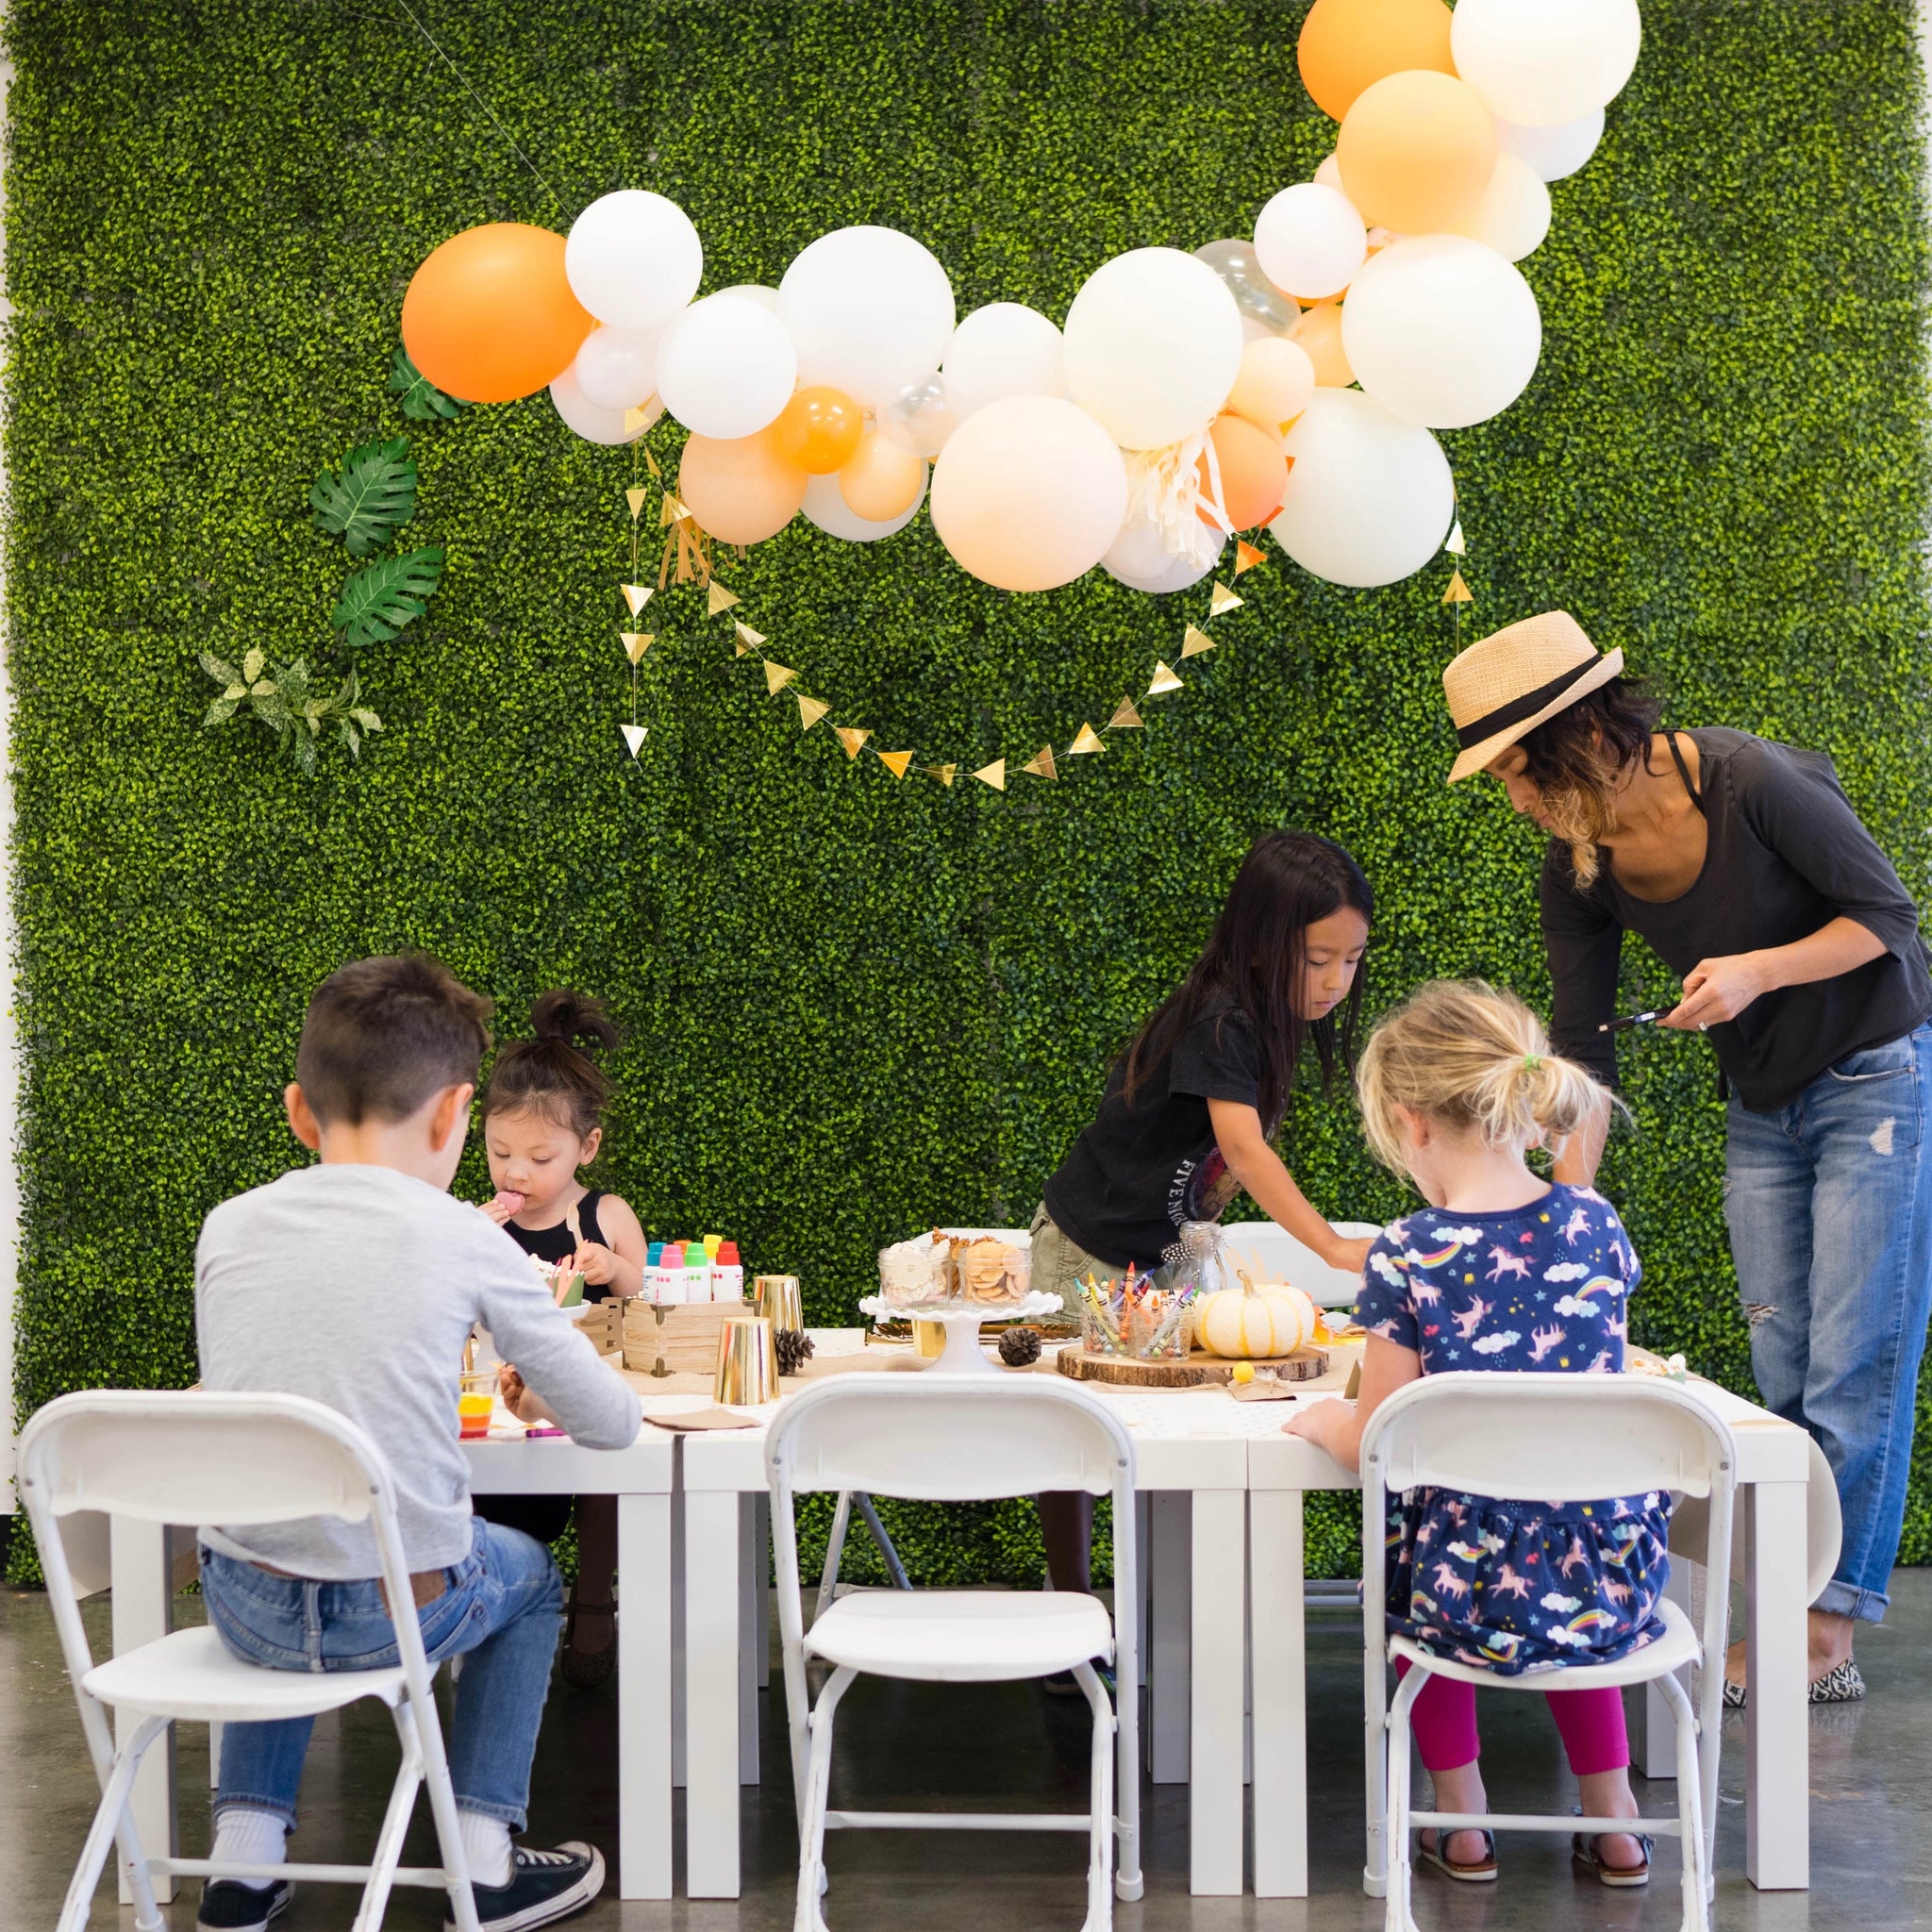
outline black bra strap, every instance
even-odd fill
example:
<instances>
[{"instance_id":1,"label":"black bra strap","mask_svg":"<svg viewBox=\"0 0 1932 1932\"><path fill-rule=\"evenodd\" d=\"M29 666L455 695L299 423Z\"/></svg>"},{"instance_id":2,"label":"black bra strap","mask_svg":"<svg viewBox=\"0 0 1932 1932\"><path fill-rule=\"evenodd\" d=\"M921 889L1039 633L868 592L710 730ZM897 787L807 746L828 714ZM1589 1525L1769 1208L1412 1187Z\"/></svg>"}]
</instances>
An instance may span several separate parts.
<instances>
[{"instance_id":1,"label":"black bra strap","mask_svg":"<svg viewBox=\"0 0 1932 1932\"><path fill-rule=\"evenodd\" d=\"M1665 734L1671 754L1690 798L1701 813L1703 809L1701 792L1697 783L1693 780L1686 760L1677 743L1677 733L1674 730Z\"/></svg>"}]
</instances>

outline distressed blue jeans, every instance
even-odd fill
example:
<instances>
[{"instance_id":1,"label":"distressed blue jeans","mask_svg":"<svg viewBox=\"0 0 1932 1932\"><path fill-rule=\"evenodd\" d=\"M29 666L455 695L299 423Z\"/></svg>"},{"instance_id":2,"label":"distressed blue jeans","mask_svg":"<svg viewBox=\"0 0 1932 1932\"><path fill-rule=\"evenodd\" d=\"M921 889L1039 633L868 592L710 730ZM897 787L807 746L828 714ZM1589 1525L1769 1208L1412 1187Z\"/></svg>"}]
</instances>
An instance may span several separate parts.
<instances>
[{"instance_id":1,"label":"distressed blue jeans","mask_svg":"<svg viewBox=\"0 0 1932 1932\"><path fill-rule=\"evenodd\" d=\"M1728 1109L1725 1214L1751 1338L1753 1372L1769 1408L1810 1431L1829 1461L1842 1504L1843 1534L1839 1564L1816 1608L1873 1622L1882 1621L1901 1529L1914 1428L1918 1376L1932 1301L1932 1151L1926 1140L1932 1103L1932 1024L1902 1039L1846 1058L1819 1075L1791 1103L1768 1113L1748 1112L1733 1092Z\"/></svg>"},{"instance_id":2,"label":"distressed blue jeans","mask_svg":"<svg viewBox=\"0 0 1932 1932\"><path fill-rule=\"evenodd\" d=\"M502 1820L515 1832L525 1828L530 1772L558 1638L562 1599L561 1580L547 1549L525 1534L477 1518L471 1555L446 1572L444 1592L419 1611L423 1641L431 1664L463 1655L447 1746L458 1807ZM203 1590L210 1621L229 1648L249 1661L275 1669L310 1672L358 1671L393 1666L398 1660L394 1633L377 1581L326 1582L279 1576L203 1547L200 1553ZM235 1805L274 1812L291 1826L313 1719L228 1724L224 1731L215 1813Z\"/></svg>"}]
</instances>

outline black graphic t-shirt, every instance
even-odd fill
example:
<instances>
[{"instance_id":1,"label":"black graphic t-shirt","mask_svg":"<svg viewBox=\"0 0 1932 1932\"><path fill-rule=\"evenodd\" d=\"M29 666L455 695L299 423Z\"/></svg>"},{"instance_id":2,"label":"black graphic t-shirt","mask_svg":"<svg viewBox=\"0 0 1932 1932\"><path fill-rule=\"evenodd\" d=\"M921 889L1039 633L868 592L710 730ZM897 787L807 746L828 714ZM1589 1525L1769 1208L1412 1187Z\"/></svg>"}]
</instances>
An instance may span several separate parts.
<instances>
[{"instance_id":1,"label":"black graphic t-shirt","mask_svg":"<svg viewBox=\"0 0 1932 1932\"><path fill-rule=\"evenodd\" d=\"M1101 1108L1044 1188L1045 1206L1054 1222L1078 1247L1116 1266L1150 1270L1179 1253L1179 1228L1185 1221L1216 1221L1239 1190L1215 1143L1208 1102L1215 1099L1257 1107L1260 1065L1257 1045L1246 1016L1229 1004L1205 1012L1176 1043L1168 1058L1146 1069L1130 1108L1124 1095L1125 1054L1110 1073Z\"/></svg>"}]
</instances>

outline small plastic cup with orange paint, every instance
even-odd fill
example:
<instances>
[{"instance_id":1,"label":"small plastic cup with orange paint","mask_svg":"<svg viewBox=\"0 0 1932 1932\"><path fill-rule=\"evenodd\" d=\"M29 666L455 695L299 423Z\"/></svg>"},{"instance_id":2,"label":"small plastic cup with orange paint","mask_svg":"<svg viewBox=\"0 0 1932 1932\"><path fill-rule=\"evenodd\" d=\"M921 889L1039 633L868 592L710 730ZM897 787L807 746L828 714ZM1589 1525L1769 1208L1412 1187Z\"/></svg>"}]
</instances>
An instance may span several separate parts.
<instances>
[{"instance_id":1,"label":"small plastic cup with orange paint","mask_svg":"<svg viewBox=\"0 0 1932 1932\"><path fill-rule=\"evenodd\" d=\"M460 1440L479 1440L487 1437L496 1398L499 1374L498 1367L465 1371L461 1375L458 1407Z\"/></svg>"}]
</instances>

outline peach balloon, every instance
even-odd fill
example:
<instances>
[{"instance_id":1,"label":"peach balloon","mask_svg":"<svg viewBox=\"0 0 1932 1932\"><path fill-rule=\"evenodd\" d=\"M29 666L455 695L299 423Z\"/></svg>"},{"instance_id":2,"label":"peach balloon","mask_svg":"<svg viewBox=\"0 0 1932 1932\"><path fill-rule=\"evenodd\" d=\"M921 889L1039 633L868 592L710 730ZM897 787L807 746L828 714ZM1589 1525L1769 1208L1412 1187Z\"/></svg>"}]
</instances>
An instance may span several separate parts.
<instances>
[{"instance_id":1,"label":"peach balloon","mask_svg":"<svg viewBox=\"0 0 1932 1932\"><path fill-rule=\"evenodd\" d=\"M838 474L840 492L848 508L858 516L869 522L887 522L901 515L916 502L926 484L924 460L874 430L866 431L852 458Z\"/></svg>"},{"instance_id":2,"label":"peach balloon","mask_svg":"<svg viewBox=\"0 0 1932 1932\"><path fill-rule=\"evenodd\" d=\"M530 225L498 223L464 230L441 243L418 266L403 300L401 330L406 349L421 375L454 397L477 404L516 400L545 388L570 367L594 323L571 291L564 271L565 239Z\"/></svg>"},{"instance_id":3,"label":"peach balloon","mask_svg":"<svg viewBox=\"0 0 1932 1932\"><path fill-rule=\"evenodd\" d=\"M808 479L805 471L786 458L777 447L771 428L750 437L724 441L692 435L685 444L676 491L705 531L721 542L749 544L762 541L784 527L802 507Z\"/></svg>"},{"instance_id":4,"label":"peach balloon","mask_svg":"<svg viewBox=\"0 0 1932 1932\"><path fill-rule=\"evenodd\" d=\"M1403 234L1424 234L1454 227L1475 209L1493 175L1498 149L1494 120L1473 89L1451 75L1426 70L1394 74L1368 87L1349 109L1339 133L1336 155L1346 193L1371 226L1383 225Z\"/></svg>"},{"instance_id":5,"label":"peach balloon","mask_svg":"<svg viewBox=\"0 0 1932 1932\"><path fill-rule=\"evenodd\" d=\"M1076 404L1059 398L1031 395L1004 398L977 410L952 434L935 465L928 506L935 529L956 561L970 575L1000 589L1026 591L1048 591L1073 581L1102 559L1119 535L1127 508L1128 484L1124 459L1111 434Z\"/></svg>"},{"instance_id":6,"label":"peach balloon","mask_svg":"<svg viewBox=\"0 0 1932 1932\"><path fill-rule=\"evenodd\" d=\"M1339 122L1367 87L1392 74L1409 70L1432 70L1450 75L1456 72L1451 54L1451 11L1441 0L1318 0L1306 18L1297 45L1297 66L1307 92L1324 112Z\"/></svg>"},{"instance_id":7,"label":"peach balloon","mask_svg":"<svg viewBox=\"0 0 1932 1932\"><path fill-rule=\"evenodd\" d=\"M1279 431L1259 426L1239 415L1224 414L1216 419L1209 432L1221 486L1221 499L1234 530L1251 529L1268 521L1280 507L1287 482L1288 466ZM1204 498L1210 493L1211 479L1205 452L1196 466ZM1201 520L1213 525L1215 520L1203 508Z\"/></svg>"},{"instance_id":8,"label":"peach balloon","mask_svg":"<svg viewBox=\"0 0 1932 1932\"><path fill-rule=\"evenodd\" d=\"M861 408L842 391L825 384L798 389L776 421L774 430L778 451L809 475L825 475L841 470L858 450L864 425Z\"/></svg>"},{"instance_id":9,"label":"peach balloon","mask_svg":"<svg viewBox=\"0 0 1932 1932\"><path fill-rule=\"evenodd\" d=\"M1270 337L1252 341L1243 352L1241 371L1227 403L1228 411L1264 428L1277 430L1305 409L1317 383L1314 367L1307 350L1294 341Z\"/></svg>"},{"instance_id":10,"label":"peach balloon","mask_svg":"<svg viewBox=\"0 0 1932 1932\"><path fill-rule=\"evenodd\" d=\"M1341 304L1325 301L1305 311L1291 340L1307 357L1314 369L1317 387L1346 388L1356 379L1341 343Z\"/></svg>"}]
</instances>

